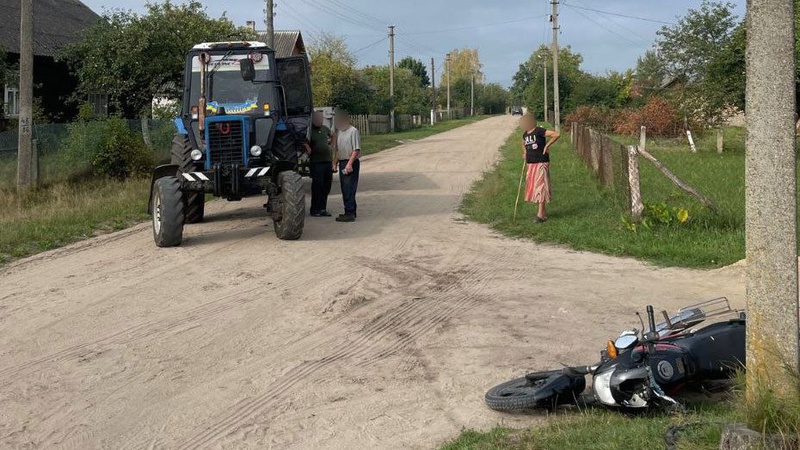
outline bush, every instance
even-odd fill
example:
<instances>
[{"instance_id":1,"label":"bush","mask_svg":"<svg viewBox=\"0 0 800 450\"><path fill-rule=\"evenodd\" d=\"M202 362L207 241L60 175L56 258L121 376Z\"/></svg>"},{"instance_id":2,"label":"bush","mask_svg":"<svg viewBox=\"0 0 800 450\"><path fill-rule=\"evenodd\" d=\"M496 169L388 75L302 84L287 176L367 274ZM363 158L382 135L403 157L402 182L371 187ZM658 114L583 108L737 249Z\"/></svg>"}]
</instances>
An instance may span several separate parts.
<instances>
[{"instance_id":1,"label":"bush","mask_svg":"<svg viewBox=\"0 0 800 450\"><path fill-rule=\"evenodd\" d=\"M647 126L647 136L671 137L675 137L681 134L684 126L683 121L680 117L674 104L661 97L652 97L645 105L639 108L633 108L619 111L614 126L614 132L618 134L627 135L638 135L641 125Z\"/></svg>"},{"instance_id":2,"label":"bush","mask_svg":"<svg viewBox=\"0 0 800 450\"><path fill-rule=\"evenodd\" d=\"M68 125L68 134L64 144L64 149L61 163L65 173L79 174L91 171L94 175L122 180L134 175L146 173L152 168L153 162L152 151L146 147L141 137L130 130L126 122L119 118L112 118L104 120L90 120L87 116L76 122Z\"/></svg>"},{"instance_id":3,"label":"bush","mask_svg":"<svg viewBox=\"0 0 800 450\"><path fill-rule=\"evenodd\" d=\"M92 165L96 175L114 179L123 180L133 176L147 173L153 166L153 159L152 151L148 148L140 137L132 132L125 121L119 118L114 118L106 120L105 138L99 153L92 158Z\"/></svg>"},{"instance_id":4,"label":"bush","mask_svg":"<svg viewBox=\"0 0 800 450\"><path fill-rule=\"evenodd\" d=\"M576 122L590 127L598 131L609 132L614 129L614 117L618 112L614 111L607 107L602 106L584 105L578 107L572 112L566 116L565 120L567 123L572 122Z\"/></svg>"}]
</instances>

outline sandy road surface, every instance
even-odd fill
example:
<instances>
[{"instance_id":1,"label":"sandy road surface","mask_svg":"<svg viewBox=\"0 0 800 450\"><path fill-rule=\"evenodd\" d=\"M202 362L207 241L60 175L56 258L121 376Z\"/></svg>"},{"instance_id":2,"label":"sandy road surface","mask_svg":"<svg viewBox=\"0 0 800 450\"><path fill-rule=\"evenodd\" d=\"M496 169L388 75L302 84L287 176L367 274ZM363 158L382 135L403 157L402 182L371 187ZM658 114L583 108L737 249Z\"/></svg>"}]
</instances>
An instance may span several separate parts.
<instances>
[{"instance_id":1,"label":"sandy road surface","mask_svg":"<svg viewBox=\"0 0 800 450\"><path fill-rule=\"evenodd\" d=\"M724 294L742 302L741 274L735 270L704 272L650 268L641 263L501 238L481 226L463 222L456 211L462 193L496 159L498 149L516 123L508 117L497 117L384 152L364 160L358 223L341 225L325 219L309 219L302 242L278 242L254 198L241 203L212 203L208 223L187 227L185 246L175 249L155 249L148 224L14 263L0 274L0 448L153 449L224 448L357 449L434 448L465 427L488 428L501 422L519 426L538 419L495 414L482 405L483 392L492 384L529 369L593 362L605 338L636 321L630 314L650 301L671 308L693 300ZM332 197L333 210L340 213L339 196Z\"/></svg>"}]
</instances>

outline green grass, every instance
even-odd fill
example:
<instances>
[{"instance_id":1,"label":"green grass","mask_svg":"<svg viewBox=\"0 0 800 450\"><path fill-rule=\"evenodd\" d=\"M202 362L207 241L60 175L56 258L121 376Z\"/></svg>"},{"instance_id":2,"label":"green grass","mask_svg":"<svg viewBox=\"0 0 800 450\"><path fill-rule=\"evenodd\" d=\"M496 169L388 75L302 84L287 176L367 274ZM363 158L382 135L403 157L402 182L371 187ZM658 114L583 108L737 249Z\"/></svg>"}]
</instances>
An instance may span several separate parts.
<instances>
[{"instance_id":1,"label":"green grass","mask_svg":"<svg viewBox=\"0 0 800 450\"><path fill-rule=\"evenodd\" d=\"M679 141L667 141L648 144L650 151L675 173L714 201L721 210L720 214L713 213L683 193L646 160L640 159L642 192L645 204L665 203L671 208L679 207L689 210L689 220L682 225L656 226L648 230L638 226L636 233L627 229L623 221L625 206L606 189L602 189L572 148L568 137L557 144L553 150L551 173L554 199L547 212L551 220L544 224L534 224L531 219L535 216L535 205L521 203L516 223L512 218L521 166L519 155L519 134L514 134L503 148L501 161L476 184L463 202L462 210L470 219L487 224L508 235L568 245L575 249L595 251L618 256L631 256L666 266L718 267L744 259L744 150L742 131L728 130L729 137L724 154L716 154L715 140L708 136L700 140L700 153L690 154Z\"/></svg>"},{"instance_id":2,"label":"green grass","mask_svg":"<svg viewBox=\"0 0 800 450\"><path fill-rule=\"evenodd\" d=\"M672 426L680 427L676 437L678 449L695 450L718 449L722 430L726 424L738 421L738 416L733 405L729 403L690 406L685 414L673 415L654 413L634 416L611 410L591 409L575 413L550 416L546 423L523 430L517 430L501 427L485 432L465 430L453 441L443 446L440 450L580 450L586 449L599 450L649 450L665 447L665 435Z\"/></svg>"},{"instance_id":3,"label":"green grass","mask_svg":"<svg viewBox=\"0 0 800 450\"><path fill-rule=\"evenodd\" d=\"M368 155L401 145L405 141L422 139L443 132L447 131L485 119L488 116L475 116L461 119L439 122L432 126L425 126L411 130L390 134L363 135L362 140L363 154Z\"/></svg>"},{"instance_id":4,"label":"green grass","mask_svg":"<svg viewBox=\"0 0 800 450\"><path fill-rule=\"evenodd\" d=\"M47 187L21 195L12 190L0 190L0 207L3 211L0 221L0 265L13 259L60 247L104 232L120 230L147 218L146 211L149 193L149 180L139 179L125 182L96 181L75 185L63 183Z\"/></svg>"}]
</instances>

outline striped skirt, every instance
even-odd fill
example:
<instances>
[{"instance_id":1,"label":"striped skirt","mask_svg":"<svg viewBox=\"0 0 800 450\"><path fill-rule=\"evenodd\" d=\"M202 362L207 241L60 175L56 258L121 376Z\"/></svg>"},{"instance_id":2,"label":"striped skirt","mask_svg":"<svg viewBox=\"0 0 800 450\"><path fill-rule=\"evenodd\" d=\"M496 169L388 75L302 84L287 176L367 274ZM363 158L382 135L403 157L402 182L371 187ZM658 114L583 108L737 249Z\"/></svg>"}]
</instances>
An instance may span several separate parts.
<instances>
[{"instance_id":1,"label":"striped skirt","mask_svg":"<svg viewBox=\"0 0 800 450\"><path fill-rule=\"evenodd\" d=\"M534 163L532 164L527 164L526 186L525 195L525 201L535 203L549 203L551 200L551 193L549 171L549 163Z\"/></svg>"}]
</instances>

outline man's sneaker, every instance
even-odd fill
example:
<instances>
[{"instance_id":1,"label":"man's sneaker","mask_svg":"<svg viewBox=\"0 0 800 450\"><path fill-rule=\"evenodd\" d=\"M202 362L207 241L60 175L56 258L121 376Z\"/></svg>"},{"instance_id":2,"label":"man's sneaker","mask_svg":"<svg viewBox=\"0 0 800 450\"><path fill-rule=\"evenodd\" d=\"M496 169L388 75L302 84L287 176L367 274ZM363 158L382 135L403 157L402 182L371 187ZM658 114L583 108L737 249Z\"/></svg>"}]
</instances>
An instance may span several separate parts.
<instances>
[{"instance_id":1,"label":"man's sneaker","mask_svg":"<svg viewBox=\"0 0 800 450\"><path fill-rule=\"evenodd\" d=\"M331 213L326 210L324 210L319 212L319 217L330 217L332 216Z\"/></svg>"},{"instance_id":2,"label":"man's sneaker","mask_svg":"<svg viewBox=\"0 0 800 450\"><path fill-rule=\"evenodd\" d=\"M320 212L316 211L312 211L311 213L310 211L310 216L313 217L320 217L323 215Z\"/></svg>"},{"instance_id":3,"label":"man's sneaker","mask_svg":"<svg viewBox=\"0 0 800 450\"><path fill-rule=\"evenodd\" d=\"M351 215L344 214L342 215L341 215L335 219L338 222L355 222L355 216Z\"/></svg>"}]
</instances>

